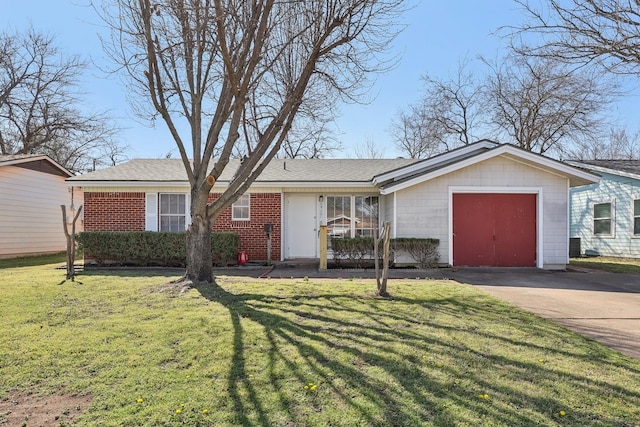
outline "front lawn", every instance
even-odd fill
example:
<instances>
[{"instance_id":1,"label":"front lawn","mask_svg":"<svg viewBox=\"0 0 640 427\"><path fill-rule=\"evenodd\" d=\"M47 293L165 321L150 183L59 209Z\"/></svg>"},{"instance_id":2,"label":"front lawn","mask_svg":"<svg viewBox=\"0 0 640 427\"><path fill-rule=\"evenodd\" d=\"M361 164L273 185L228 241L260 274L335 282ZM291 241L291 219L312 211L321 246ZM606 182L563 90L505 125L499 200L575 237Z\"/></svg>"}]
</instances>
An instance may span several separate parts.
<instances>
[{"instance_id":1,"label":"front lawn","mask_svg":"<svg viewBox=\"0 0 640 427\"><path fill-rule=\"evenodd\" d=\"M640 258L626 258L604 257L586 257L584 258L570 258L570 265L573 266L583 267L602 270L615 273L640 274Z\"/></svg>"},{"instance_id":2,"label":"front lawn","mask_svg":"<svg viewBox=\"0 0 640 427\"><path fill-rule=\"evenodd\" d=\"M13 396L85 396L90 403L88 409L68 408L67 413L79 411L74 423L81 426L556 426L637 426L640 422L640 361L632 359L464 285L451 281L405 280L388 283L394 299L385 300L374 297L375 283L369 280L292 280L219 278L218 285L193 289L181 295L169 291L159 292L159 287L176 277L144 272L84 272L76 281L61 284L65 271L48 265L0 269L0 312L4 333L0 335L0 400ZM0 410L0 420L11 415Z\"/></svg>"}]
</instances>

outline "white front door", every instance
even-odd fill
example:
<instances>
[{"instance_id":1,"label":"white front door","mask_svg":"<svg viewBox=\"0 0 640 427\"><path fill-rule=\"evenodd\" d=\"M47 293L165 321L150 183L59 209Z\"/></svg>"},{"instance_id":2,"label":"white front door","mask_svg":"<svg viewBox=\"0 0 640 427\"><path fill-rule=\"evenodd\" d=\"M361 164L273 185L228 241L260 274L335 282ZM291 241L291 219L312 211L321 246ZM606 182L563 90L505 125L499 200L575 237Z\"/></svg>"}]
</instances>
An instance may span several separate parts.
<instances>
[{"instance_id":1,"label":"white front door","mask_svg":"<svg viewBox=\"0 0 640 427\"><path fill-rule=\"evenodd\" d=\"M318 243L317 218L317 196L313 195L306 195L290 194L286 196L285 209L285 258L317 258Z\"/></svg>"}]
</instances>

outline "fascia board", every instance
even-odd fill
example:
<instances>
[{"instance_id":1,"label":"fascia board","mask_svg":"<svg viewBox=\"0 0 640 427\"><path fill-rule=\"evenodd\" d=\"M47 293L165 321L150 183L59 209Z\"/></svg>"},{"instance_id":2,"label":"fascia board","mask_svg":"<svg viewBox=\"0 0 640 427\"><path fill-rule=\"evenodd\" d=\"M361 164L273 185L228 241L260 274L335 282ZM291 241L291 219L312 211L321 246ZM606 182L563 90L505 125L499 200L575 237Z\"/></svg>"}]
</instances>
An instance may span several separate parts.
<instances>
[{"instance_id":1,"label":"fascia board","mask_svg":"<svg viewBox=\"0 0 640 427\"><path fill-rule=\"evenodd\" d=\"M0 166L8 166L26 163L31 163L29 162L44 160L48 162L56 168L65 174L69 177L75 176L68 170L62 166L46 155L36 155L36 156L19 159L8 160L0 162Z\"/></svg>"},{"instance_id":2,"label":"fascia board","mask_svg":"<svg viewBox=\"0 0 640 427\"><path fill-rule=\"evenodd\" d=\"M573 176L594 183L599 182L599 177L587 172L581 171L571 166L524 151L508 145L502 145L478 155L444 167L423 175L418 176L414 178L395 185L391 184L380 190L381 194L386 195L438 177L464 168L472 165L504 154L508 154L526 161L527 164L535 167L536 165L543 166L547 172L557 171L557 173L566 176Z\"/></svg>"},{"instance_id":3,"label":"fascia board","mask_svg":"<svg viewBox=\"0 0 640 427\"><path fill-rule=\"evenodd\" d=\"M439 163L447 161L466 154L469 152L484 148L489 149L495 148L499 144L489 141L484 141L469 145L450 152L444 153L432 158L423 160L401 168L375 176L372 181L375 186L391 179L397 179L409 175L414 172L424 169Z\"/></svg>"}]
</instances>

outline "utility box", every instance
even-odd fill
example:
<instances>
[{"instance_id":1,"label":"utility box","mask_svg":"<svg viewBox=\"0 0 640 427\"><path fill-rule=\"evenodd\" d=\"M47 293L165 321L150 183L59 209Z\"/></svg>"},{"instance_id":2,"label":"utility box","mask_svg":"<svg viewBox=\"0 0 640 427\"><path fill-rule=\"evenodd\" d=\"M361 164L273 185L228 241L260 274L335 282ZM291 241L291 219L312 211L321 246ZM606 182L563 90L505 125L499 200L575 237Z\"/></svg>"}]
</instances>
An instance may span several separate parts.
<instances>
[{"instance_id":1,"label":"utility box","mask_svg":"<svg viewBox=\"0 0 640 427\"><path fill-rule=\"evenodd\" d=\"M579 238L570 238L569 247L569 257L572 258L576 258L581 256L581 239Z\"/></svg>"}]
</instances>

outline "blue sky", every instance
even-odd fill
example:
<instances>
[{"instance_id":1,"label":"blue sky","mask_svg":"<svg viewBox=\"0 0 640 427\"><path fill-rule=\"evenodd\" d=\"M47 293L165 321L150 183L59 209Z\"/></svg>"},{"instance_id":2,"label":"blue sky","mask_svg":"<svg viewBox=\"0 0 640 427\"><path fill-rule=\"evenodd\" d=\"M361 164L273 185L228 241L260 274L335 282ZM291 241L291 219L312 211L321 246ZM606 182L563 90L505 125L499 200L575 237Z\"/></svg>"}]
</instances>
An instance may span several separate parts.
<instances>
[{"instance_id":1,"label":"blue sky","mask_svg":"<svg viewBox=\"0 0 640 427\"><path fill-rule=\"evenodd\" d=\"M427 72L434 77L445 77L455 71L461 58L475 59L479 55L494 58L503 42L492 34L499 26L517 24L521 19L521 14L513 0L496 0L484 1L462 0L433 1L424 0L407 13L405 20L408 26L395 42L393 52L400 55L400 63L391 71L377 78L371 94L374 100L368 105L340 105L341 115L337 122L337 136L345 148L334 157L353 157L355 147L370 139L389 157L400 155L393 146L388 130L393 114L419 98L421 87L420 76ZM83 5L88 0L0 0L0 29L22 30L31 25L38 30L54 35L61 50L88 58L98 65L106 61L97 35L105 32L92 9ZM87 92L86 109L108 110L123 128L121 139L132 147L128 157L163 157L172 150L177 155L173 141L161 122L153 129L138 122L132 115L125 97L125 85L116 77L110 77L93 68L80 85ZM635 116L637 97L631 97L618 104L618 111L612 111L612 116L624 118L632 130L636 128Z\"/></svg>"}]
</instances>

